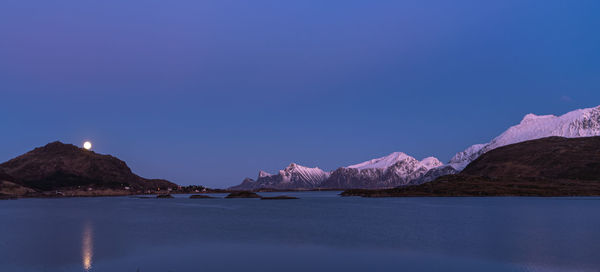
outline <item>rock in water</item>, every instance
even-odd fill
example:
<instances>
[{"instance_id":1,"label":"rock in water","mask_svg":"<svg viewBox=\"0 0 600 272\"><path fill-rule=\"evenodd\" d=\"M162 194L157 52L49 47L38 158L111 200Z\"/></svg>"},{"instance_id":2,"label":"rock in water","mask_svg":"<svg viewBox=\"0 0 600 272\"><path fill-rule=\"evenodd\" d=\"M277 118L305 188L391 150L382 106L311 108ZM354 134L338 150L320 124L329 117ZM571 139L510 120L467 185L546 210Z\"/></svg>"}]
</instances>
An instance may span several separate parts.
<instances>
[{"instance_id":1,"label":"rock in water","mask_svg":"<svg viewBox=\"0 0 600 272\"><path fill-rule=\"evenodd\" d=\"M193 199L213 199L216 198L208 195L207 195L192 195L188 198Z\"/></svg>"},{"instance_id":2,"label":"rock in water","mask_svg":"<svg viewBox=\"0 0 600 272\"><path fill-rule=\"evenodd\" d=\"M168 199L175 198L172 195L168 194L159 194L161 195L157 195L156 198L163 199Z\"/></svg>"},{"instance_id":3,"label":"rock in water","mask_svg":"<svg viewBox=\"0 0 600 272\"><path fill-rule=\"evenodd\" d=\"M253 192L245 191L240 191L238 192L233 192L231 193L227 196L224 198L261 198L261 196Z\"/></svg>"},{"instance_id":4,"label":"rock in water","mask_svg":"<svg viewBox=\"0 0 600 272\"><path fill-rule=\"evenodd\" d=\"M287 200L298 199L300 198L290 196L282 195L281 196L267 197L261 197L261 200Z\"/></svg>"}]
</instances>

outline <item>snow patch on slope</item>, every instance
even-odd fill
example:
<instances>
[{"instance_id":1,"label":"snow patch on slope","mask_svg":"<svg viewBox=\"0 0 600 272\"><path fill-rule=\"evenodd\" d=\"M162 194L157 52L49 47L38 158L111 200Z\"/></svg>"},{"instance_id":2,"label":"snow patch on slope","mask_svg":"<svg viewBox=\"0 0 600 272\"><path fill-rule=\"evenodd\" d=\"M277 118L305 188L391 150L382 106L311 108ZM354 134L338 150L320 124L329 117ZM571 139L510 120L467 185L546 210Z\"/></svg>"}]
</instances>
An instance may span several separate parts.
<instances>
[{"instance_id":1,"label":"snow patch on slope","mask_svg":"<svg viewBox=\"0 0 600 272\"><path fill-rule=\"evenodd\" d=\"M374 159L357 164L348 166L347 168L355 168L360 170L369 169L385 169L399 162L413 157L411 157L402 152L394 152L389 155L379 158Z\"/></svg>"},{"instance_id":2,"label":"snow patch on slope","mask_svg":"<svg viewBox=\"0 0 600 272\"><path fill-rule=\"evenodd\" d=\"M428 169L431 169L439 167L444 165L443 163L436 158L434 157L427 157L420 162L422 165Z\"/></svg>"},{"instance_id":3,"label":"snow patch on slope","mask_svg":"<svg viewBox=\"0 0 600 272\"><path fill-rule=\"evenodd\" d=\"M451 166L455 169L460 171L461 170L465 168L470 162L474 160L480 155L479 152L488 144L476 144L469 147L465 150L456 154L450 161L449 164Z\"/></svg>"},{"instance_id":4,"label":"snow patch on slope","mask_svg":"<svg viewBox=\"0 0 600 272\"><path fill-rule=\"evenodd\" d=\"M279 171L279 174L282 178L282 182L290 182L300 180L307 183L312 184L316 186L329 177L330 173L322 170L317 167L312 168L299 165L295 163L291 163L289 166L284 169Z\"/></svg>"},{"instance_id":5,"label":"snow patch on slope","mask_svg":"<svg viewBox=\"0 0 600 272\"><path fill-rule=\"evenodd\" d=\"M260 172L259 170L258 178L260 178L269 177L273 175L269 173L261 170Z\"/></svg>"}]
</instances>

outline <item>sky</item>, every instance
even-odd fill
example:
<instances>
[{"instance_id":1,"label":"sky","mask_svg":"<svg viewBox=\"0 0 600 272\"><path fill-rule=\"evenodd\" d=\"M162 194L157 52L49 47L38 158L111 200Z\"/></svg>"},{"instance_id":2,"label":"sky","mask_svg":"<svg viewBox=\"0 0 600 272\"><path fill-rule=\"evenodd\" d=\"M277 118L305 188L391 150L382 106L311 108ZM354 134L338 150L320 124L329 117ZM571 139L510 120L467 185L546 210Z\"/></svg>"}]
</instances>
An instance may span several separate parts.
<instances>
[{"instance_id":1,"label":"sky","mask_svg":"<svg viewBox=\"0 0 600 272\"><path fill-rule=\"evenodd\" d=\"M245 176L255 178L260 169L275 172L293 163L330 170L400 151L420 159L433 155L445 161L472 144L487 142L521 120L526 113L561 114L577 108L600 106L600 1L508 0L499 1L427 0L402 1L244 0L128 0L56 0L2 0L0 4L0 162L55 140L78 145L90 139L96 152L114 155L127 162L134 172L147 178L165 178L183 185L196 184L222 188L240 183Z\"/></svg>"}]
</instances>

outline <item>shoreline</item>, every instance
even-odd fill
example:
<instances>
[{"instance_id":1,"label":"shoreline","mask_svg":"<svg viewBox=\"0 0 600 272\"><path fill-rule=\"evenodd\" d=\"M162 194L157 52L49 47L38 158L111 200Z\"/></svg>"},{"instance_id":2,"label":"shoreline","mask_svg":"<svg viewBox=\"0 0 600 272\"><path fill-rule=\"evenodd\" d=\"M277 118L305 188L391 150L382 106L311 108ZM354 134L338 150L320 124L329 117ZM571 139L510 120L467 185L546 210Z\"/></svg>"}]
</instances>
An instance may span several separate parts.
<instances>
[{"instance_id":1,"label":"shoreline","mask_svg":"<svg viewBox=\"0 0 600 272\"><path fill-rule=\"evenodd\" d=\"M537 178L497 178L470 176L458 174L445 176L433 181L424 184L401 187L390 189L371 190L367 189L350 189L344 191L339 195L344 196L377 197L576 197L580 196L585 197L589 197L600 196L600 182L587 180L560 180Z\"/></svg>"},{"instance_id":2,"label":"shoreline","mask_svg":"<svg viewBox=\"0 0 600 272\"><path fill-rule=\"evenodd\" d=\"M179 194L202 194L225 193L229 193L221 190L212 190L204 192L186 191L182 192L172 191L154 191L149 193L147 192L134 192L120 191L102 192L102 190L90 191L64 191L56 190L60 193L46 191L42 192L30 193L22 195L16 195L0 194L0 200L12 200L32 198L43 198L47 199L60 198L81 198L104 197L136 196L146 196L155 195L172 194L170 195Z\"/></svg>"},{"instance_id":3,"label":"shoreline","mask_svg":"<svg viewBox=\"0 0 600 272\"><path fill-rule=\"evenodd\" d=\"M563 194L559 193L543 194L537 194L525 192L520 192L500 194L487 194L483 193L479 194L459 194L451 192L445 193L436 193L414 192L407 191L405 188L396 188L392 189L359 189L337 190L326 190L329 191L341 191L337 195L343 198L350 197L373 198L445 198L494 198L501 197L538 198L558 198L581 197L600 197L600 193L587 193ZM131 197L140 196L140 198L152 199L156 198L150 196L169 195L183 195L187 194L192 195L224 194L238 192L250 192L248 191L217 191L215 192L180 192L160 193L156 192L152 193L111 194L90 194L68 195L53 195L43 194L16 196L14 195L0 195L0 200L41 199L85 198L106 197ZM277 191L267 191L270 192L278 192L282 193L287 192L297 193L304 192L312 192L309 190L281 190Z\"/></svg>"}]
</instances>

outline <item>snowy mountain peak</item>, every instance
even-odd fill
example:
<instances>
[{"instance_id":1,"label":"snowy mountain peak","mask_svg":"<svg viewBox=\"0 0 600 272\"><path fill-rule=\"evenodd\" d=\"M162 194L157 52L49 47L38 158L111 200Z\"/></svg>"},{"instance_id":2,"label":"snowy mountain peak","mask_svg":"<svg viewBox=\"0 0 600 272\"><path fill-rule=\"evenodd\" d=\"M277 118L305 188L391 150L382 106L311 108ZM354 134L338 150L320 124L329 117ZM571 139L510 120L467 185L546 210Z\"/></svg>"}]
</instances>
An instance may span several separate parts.
<instances>
[{"instance_id":1,"label":"snowy mountain peak","mask_svg":"<svg viewBox=\"0 0 600 272\"><path fill-rule=\"evenodd\" d=\"M543 115L527 114L519 124L510 128L487 144L474 145L462 152L457 153L450 161L450 165L456 169L461 170L482 154L496 148L503 146L530 140L554 136L564 137L568 138L581 137L600 136L600 106L597 107L575 110L559 116L551 115Z\"/></svg>"},{"instance_id":2,"label":"snowy mountain peak","mask_svg":"<svg viewBox=\"0 0 600 272\"><path fill-rule=\"evenodd\" d=\"M267 177L271 176L271 174L267 172L260 170L262 171L259 171L258 177L261 178Z\"/></svg>"},{"instance_id":3,"label":"snowy mountain peak","mask_svg":"<svg viewBox=\"0 0 600 272\"><path fill-rule=\"evenodd\" d=\"M553 115L538 115L531 113L526 115L525 115L520 124L524 124L530 122L536 121L542 119L554 118L557 116Z\"/></svg>"},{"instance_id":4,"label":"snowy mountain peak","mask_svg":"<svg viewBox=\"0 0 600 272\"><path fill-rule=\"evenodd\" d=\"M326 172L317 167L312 168L304 166L294 163L290 163L284 170L280 170L280 171L291 172L316 172L314 173L320 172L324 172L324 173Z\"/></svg>"},{"instance_id":5,"label":"snowy mountain peak","mask_svg":"<svg viewBox=\"0 0 600 272\"><path fill-rule=\"evenodd\" d=\"M415 159L402 152L395 152L383 157L374 159L357 164L348 166L347 168L355 168L360 170L369 169L385 169L390 167L398 162L408 159Z\"/></svg>"},{"instance_id":6,"label":"snowy mountain peak","mask_svg":"<svg viewBox=\"0 0 600 272\"><path fill-rule=\"evenodd\" d=\"M310 184L311 186L315 186L329 177L330 173L324 171L317 167L312 168L299 165L295 163L291 163L289 166L284 169L279 171L279 176L281 176L283 182L301 182L306 184Z\"/></svg>"},{"instance_id":7,"label":"snowy mountain peak","mask_svg":"<svg viewBox=\"0 0 600 272\"><path fill-rule=\"evenodd\" d=\"M427 157L421 161L421 164L427 168L428 169L430 169L438 167L445 165L435 157Z\"/></svg>"}]
</instances>

